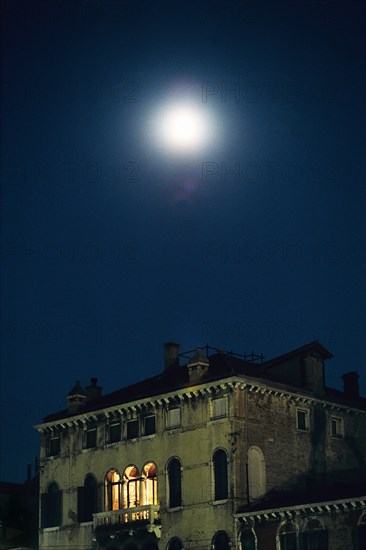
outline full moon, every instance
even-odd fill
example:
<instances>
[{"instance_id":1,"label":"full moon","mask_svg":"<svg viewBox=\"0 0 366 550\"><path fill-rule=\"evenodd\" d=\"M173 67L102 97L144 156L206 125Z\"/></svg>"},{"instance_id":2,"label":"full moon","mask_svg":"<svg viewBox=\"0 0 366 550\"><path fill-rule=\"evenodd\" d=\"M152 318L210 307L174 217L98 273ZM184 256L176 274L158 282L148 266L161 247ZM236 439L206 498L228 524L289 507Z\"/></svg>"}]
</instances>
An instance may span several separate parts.
<instances>
[{"instance_id":1,"label":"full moon","mask_svg":"<svg viewBox=\"0 0 366 550\"><path fill-rule=\"evenodd\" d=\"M210 120L203 108L189 103L186 104L169 104L159 109L156 114L154 126L159 145L168 151L179 153L195 153L199 152L208 144L210 136Z\"/></svg>"}]
</instances>

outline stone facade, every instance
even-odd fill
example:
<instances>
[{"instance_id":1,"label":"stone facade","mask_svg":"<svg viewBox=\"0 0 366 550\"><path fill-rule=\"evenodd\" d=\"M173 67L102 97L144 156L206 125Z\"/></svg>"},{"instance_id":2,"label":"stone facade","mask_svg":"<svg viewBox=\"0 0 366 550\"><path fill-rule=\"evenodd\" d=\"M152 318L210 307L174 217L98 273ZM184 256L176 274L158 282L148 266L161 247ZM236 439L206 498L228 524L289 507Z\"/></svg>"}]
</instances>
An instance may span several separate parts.
<instances>
[{"instance_id":1,"label":"stone facade","mask_svg":"<svg viewBox=\"0 0 366 550\"><path fill-rule=\"evenodd\" d=\"M287 515L274 506L270 522L267 504L274 495L300 495L309 488L330 487L364 471L366 455L366 423L365 400L357 396L329 390L324 385L324 360L331 356L319 343L312 343L279 358L259 364L221 352L205 357L199 351L184 365L178 365L178 345L168 344L165 348L165 369L163 374L130 387L102 397L94 379L85 391L78 383L68 395L68 409L51 415L36 427L41 435L40 516L39 549L63 548L149 550L213 548L223 550L230 547L274 549L281 548L281 524L297 515ZM352 508L354 517L333 511L321 524L329 533L327 547L337 550L336 540L352 540L364 513L360 498ZM310 514L298 511L300 520L293 529L303 529ZM248 529L252 529L253 537L243 538Z\"/></svg>"}]
</instances>

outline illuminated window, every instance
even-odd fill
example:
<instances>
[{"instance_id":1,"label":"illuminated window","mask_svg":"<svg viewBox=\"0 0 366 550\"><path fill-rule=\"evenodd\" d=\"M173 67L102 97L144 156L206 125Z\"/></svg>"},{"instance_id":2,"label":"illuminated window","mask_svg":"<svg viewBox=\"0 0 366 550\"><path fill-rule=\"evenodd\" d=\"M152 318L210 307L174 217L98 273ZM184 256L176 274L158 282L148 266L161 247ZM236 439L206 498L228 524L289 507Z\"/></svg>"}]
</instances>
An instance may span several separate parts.
<instances>
[{"instance_id":1,"label":"illuminated window","mask_svg":"<svg viewBox=\"0 0 366 550\"><path fill-rule=\"evenodd\" d=\"M126 468L124 473L123 488L123 508L129 508L139 506L139 489L140 481L138 469L134 465Z\"/></svg>"},{"instance_id":2,"label":"illuminated window","mask_svg":"<svg viewBox=\"0 0 366 550\"><path fill-rule=\"evenodd\" d=\"M168 507L171 508L180 507L182 504L181 474L181 465L180 461L176 458L172 458L169 462L167 467L168 481Z\"/></svg>"},{"instance_id":3,"label":"illuminated window","mask_svg":"<svg viewBox=\"0 0 366 550\"><path fill-rule=\"evenodd\" d=\"M150 435L155 434L156 429L155 422L155 415L151 415L144 418L144 435Z\"/></svg>"},{"instance_id":4,"label":"illuminated window","mask_svg":"<svg viewBox=\"0 0 366 550\"><path fill-rule=\"evenodd\" d=\"M113 469L107 473L105 482L106 488L106 511L119 510L120 508L120 502L121 482L120 475L117 470Z\"/></svg>"},{"instance_id":5,"label":"illuminated window","mask_svg":"<svg viewBox=\"0 0 366 550\"><path fill-rule=\"evenodd\" d=\"M343 418L337 417L331 417L331 433L332 437L341 438L344 436L344 427Z\"/></svg>"},{"instance_id":6,"label":"illuminated window","mask_svg":"<svg viewBox=\"0 0 366 550\"><path fill-rule=\"evenodd\" d=\"M158 503L157 498L157 469L155 463L147 463L143 469L143 474L141 480L141 484L140 491L141 489L140 501L140 505L155 505Z\"/></svg>"},{"instance_id":7,"label":"illuminated window","mask_svg":"<svg viewBox=\"0 0 366 550\"><path fill-rule=\"evenodd\" d=\"M55 456L59 454L60 454L60 436L59 435L50 437L48 445L48 456Z\"/></svg>"},{"instance_id":8,"label":"illuminated window","mask_svg":"<svg viewBox=\"0 0 366 550\"><path fill-rule=\"evenodd\" d=\"M119 422L114 422L109 424L109 443L113 443L118 442L121 440L121 423Z\"/></svg>"},{"instance_id":9,"label":"illuminated window","mask_svg":"<svg viewBox=\"0 0 366 550\"><path fill-rule=\"evenodd\" d=\"M47 492L41 495L41 524L42 528L44 528L60 526L62 522L62 491L59 490L57 483L54 482L49 485Z\"/></svg>"},{"instance_id":10,"label":"illuminated window","mask_svg":"<svg viewBox=\"0 0 366 550\"><path fill-rule=\"evenodd\" d=\"M213 463L214 485L214 499L215 501L227 499L228 497L228 482L227 459L227 455L224 450L220 449L215 452L213 456Z\"/></svg>"},{"instance_id":11,"label":"illuminated window","mask_svg":"<svg viewBox=\"0 0 366 550\"><path fill-rule=\"evenodd\" d=\"M227 400L224 396L224 398L219 398L212 400L212 418L221 418L226 416L227 412Z\"/></svg>"},{"instance_id":12,"label":"illuminated window","mask_svg":"<svg viewBox=\"0 0 366 550\"><path fill-rule=\"evenodd\" d=\"M229 537L225 531L219 531L217 532L216 532L212 540L212 549L215 550L230 550L231 546Z\"/></svg>"},{"instance_id":13,"label":"illuminated window","mask_svg":"<svg viewBox=\"0 0 366 550\"><path fill-rule=\"evenodd\" d=\"M128 423L127 424L127 430L126 435L127 439L134 439L138 437L139 435L139 423L137 419L126 422Z\"/></svg>"},{"instance_id":14,"label":"illuminated window","mask_svg":"<svg viewBox=\"0 0 366 550\"><path fill-rule=\"evenodd\" d=\"M167 415L167 426L168 428L172 428L179 427L181 424L181 412L179 408L176 408L168 410Z\"/></svg>"},{"instance_id":15,"label":"illuminated window","mask_svg":"<svg viewBox=\"0 0 366 550\"><path fill-rule=\"evenodd\" d=\"M301 409L297 409L297 428L300 430L305 431L309 431L309 411L307 410Z\"/></svg>"},{"instance_id":16,"label":"illuminated window","mask_svg":"<svg viewBox=\"0 0 366 550\"><path fill-rule=\"evenodd\" d=\"M88 474L85 479L84 485L78 488L78 522L88 522L93 521L93 513L97 513L97 484L94 476Z\"/></svg>"}]
</instances>

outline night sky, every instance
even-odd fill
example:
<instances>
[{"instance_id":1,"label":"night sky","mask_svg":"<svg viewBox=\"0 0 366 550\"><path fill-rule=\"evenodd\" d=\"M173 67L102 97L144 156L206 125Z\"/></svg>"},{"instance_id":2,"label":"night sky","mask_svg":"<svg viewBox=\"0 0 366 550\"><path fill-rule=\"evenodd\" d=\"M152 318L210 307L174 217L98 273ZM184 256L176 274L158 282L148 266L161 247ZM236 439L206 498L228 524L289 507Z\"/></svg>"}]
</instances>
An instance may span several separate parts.
<instances>
[{"instance_id":1,"label":"night sky","mask_svg":"<svg viewBox=\"0 0 366 550\"><path fill-rule=\"evenodd\" d=\"M24 481L27 465L38 453L38 434L32 427L47 414L66 407L66 395L78 378L85 386L94 375L105 393L158 373L163 369L163 342L179 341L182 351L208 344L239 353L255 351L269 359L317 339L335 355L326 368L327 384L341 389L341 373L358 369L362 394L366 395L365 158L365 9L363 1L308 0L176 2L87 0L71 1L11 1L2 1L1 280L1 430L0 481ZM158 141L154 121L161 106L189 101L211 121L210 137L204 150L172 152Z\"/></svg>"}]
</instances>

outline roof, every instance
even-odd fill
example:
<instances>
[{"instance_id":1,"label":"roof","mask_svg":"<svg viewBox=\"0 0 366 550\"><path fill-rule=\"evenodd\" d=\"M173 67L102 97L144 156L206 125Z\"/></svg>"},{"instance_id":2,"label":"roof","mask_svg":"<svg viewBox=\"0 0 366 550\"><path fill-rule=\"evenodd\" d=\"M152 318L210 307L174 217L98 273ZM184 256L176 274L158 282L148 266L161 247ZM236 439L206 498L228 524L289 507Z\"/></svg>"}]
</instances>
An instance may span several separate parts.
<instances>
[{"instance_id":1,"label":"roof","mask_svg":"<svg viewBox=\"0 0 366 550\"><path fill-rule=\"evenodd\" d=\"M356 483L335 483L327 485L324 484L307 490L297 490L282 492L272 492L268 494L262 499L241 507L235 512L239 515L244 513L246 516L257 515L263 512L281 510L289 508L305 506L311 504L316 504L346 500L366 499L366 480L361 480Z\"/></svg>"},{"instance_id":2,"label":"roof","mask_svg":"<svg viewBox=\"0 0 366 550\"><path fill-rule=\"evenodd\" d=\"M49 415L44 418L44 422L51 422L61 419L104 409L130 402L135 401L194 386L189 380L189 374L187 365L169 367L161 373L105 395L97 397L86 402L82 409L72 412L66 409ZM260 364L254 363L233 354L221 351L216 352L208 357L209 367L202 377L202 383L212 382L237 375L242 375L256 380L283 384L295 392L299 391L300 386L295 385L270 368L274 365L291 357L297 356L301 357L314 352L319 353L324 358L332 357L331 353L317 342L312 342L304 346L286 354ZM343 404L356 404L366 408L366 399L351 399L346 397L343 392L325 388L325 395ZM305 388L301 388L302 394L311 393ZM75 387L68 394L73 395ZM76 390L79 396L82 388Z\"/></svg>"}]
</instances>

